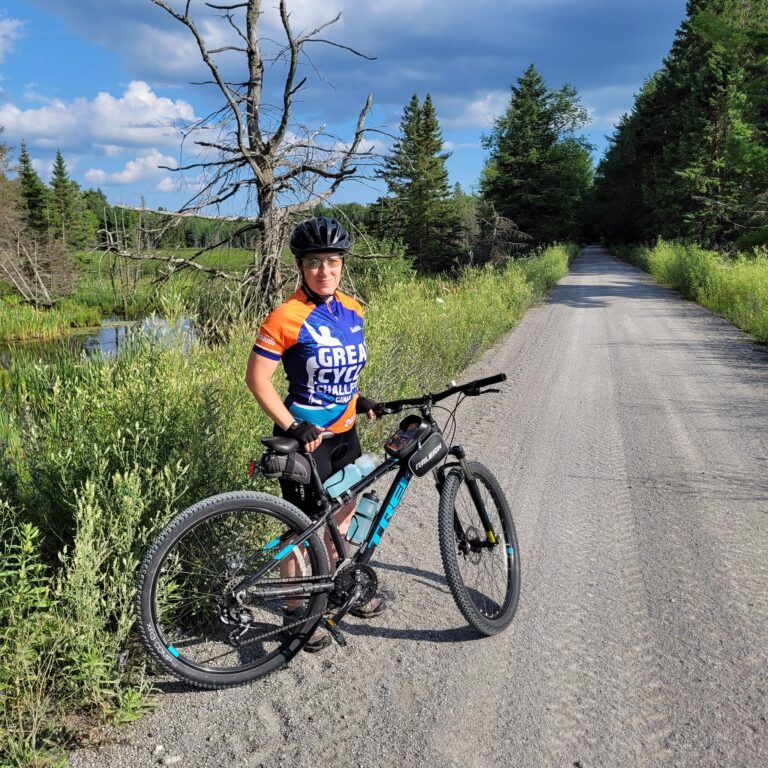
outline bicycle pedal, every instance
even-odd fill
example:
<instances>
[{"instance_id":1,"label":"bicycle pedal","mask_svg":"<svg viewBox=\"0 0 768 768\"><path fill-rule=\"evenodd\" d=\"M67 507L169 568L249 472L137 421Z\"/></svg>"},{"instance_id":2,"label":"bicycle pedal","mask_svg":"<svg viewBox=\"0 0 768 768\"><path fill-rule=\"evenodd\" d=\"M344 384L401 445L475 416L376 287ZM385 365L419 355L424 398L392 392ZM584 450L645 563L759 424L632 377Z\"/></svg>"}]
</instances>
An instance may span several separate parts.
<instances>
[{"instance_id":1,"label":"bicycle pedal","mask_svg":"<svg viewBox=\"0 0 768 768\"><path fill-rule=\"evenodd\" d=\"M339 646L346 647L347 643L345 638L340 628L332 618L327 618L324 623L330 634Z\"/></svg>"}]
</instances>

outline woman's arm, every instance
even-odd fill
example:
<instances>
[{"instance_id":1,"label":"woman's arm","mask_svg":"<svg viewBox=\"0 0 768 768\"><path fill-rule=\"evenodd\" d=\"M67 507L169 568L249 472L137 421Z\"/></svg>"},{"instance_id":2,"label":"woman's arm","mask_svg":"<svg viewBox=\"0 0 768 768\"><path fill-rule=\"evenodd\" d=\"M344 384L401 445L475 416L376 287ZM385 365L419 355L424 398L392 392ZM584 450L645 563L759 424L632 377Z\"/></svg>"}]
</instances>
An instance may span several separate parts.
<instances>
[{"instance_id":1,"label":"woman's arm","mask_svg":"<svg viewBox=\"0 0 768 768\"><path fill-rule=\"evenodd\" d=\"M272 377L280 362L263 357L252 351L249 357L246 372L246 384L261 407L275 424L286 431L295 420L293 416L285 406L272 383ZM305 445L305 450L312 451L320 445L323 440L319 438Z\"/></svg>"}]
</instances>

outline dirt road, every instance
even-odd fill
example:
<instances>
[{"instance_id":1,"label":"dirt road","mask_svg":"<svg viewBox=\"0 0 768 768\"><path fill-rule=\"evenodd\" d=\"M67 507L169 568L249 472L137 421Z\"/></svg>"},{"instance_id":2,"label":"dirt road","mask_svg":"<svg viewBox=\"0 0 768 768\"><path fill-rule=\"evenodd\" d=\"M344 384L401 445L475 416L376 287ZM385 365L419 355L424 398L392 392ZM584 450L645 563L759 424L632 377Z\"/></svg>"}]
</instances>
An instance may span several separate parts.
<instances>
[{"instance_id":1,"label":"dirt road","mask_svg":"<svg viewBox=\"0 0 768 768\"><path fill-rule=\"evenodd\" d=\"M551 297L461 379L505 371L505 395L469 400L461 411L462 438L470 453L494 469L513 504L522 552L523 590L517 619L502 636L482 640L466 627L449 594L442 573L436 539L437 494L427 481L411 486L377 553L381 581L397 598L392 610L374 621L348 621L348 647L299 657L288 669L245 688L207 693L165 684L157 713L122 731L122 743L73 755L73 766L140 766L179 756L182 766L585 766L764 766L768 757L768 350L748 341L731 326L596 248L587 248Z\"/></svg>"}]
</instances>

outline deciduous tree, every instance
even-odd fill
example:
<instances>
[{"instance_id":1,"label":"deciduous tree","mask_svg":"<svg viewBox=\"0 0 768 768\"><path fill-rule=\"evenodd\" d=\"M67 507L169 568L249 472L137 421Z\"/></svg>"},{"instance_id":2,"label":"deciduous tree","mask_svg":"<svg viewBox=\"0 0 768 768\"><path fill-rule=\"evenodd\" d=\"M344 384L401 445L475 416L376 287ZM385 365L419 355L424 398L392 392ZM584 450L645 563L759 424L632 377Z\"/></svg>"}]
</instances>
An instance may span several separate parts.
<instances>
[{"instance_id":1,"label":"deciduous tree","mask_svg":"<svg viewBox=\"0 0 768 768\"><path fill-rule=\"evenodd\" d=\"M254 298L271 305L281 298L282 283L280 255L288 231L297 216L306 215L321 201L331 196L343 181L357 173L356 163L372 156L363 144L364 122L371 106L370 94L359 113L352 138L348 143L326 133L323 128L313 129L298 122L293 112L296 98L306 82L309 51L313 45L332 45L368 59L356 50L324 38L325 31L340 18L340 14L312 29L296 30L292 24L287 0L280 0L277 7L283 40L277 43L262 35L263 9L261 0L204 5L218 12L232 39L214 48L205 33L206 23L197 22L191 13L192 1L150 0L185 27L194 40L210 77L205 84L216 88L223 100L220 108L187 131L195 147L208 154L173 170L198 174L199 189L179 212L184 217L239 202L244 214L232 217L241 221L240 233L256 230L259 246L244 284ZM278 104L268 104L265 99L267 74L282 71L282 83L269 91L280 93ZM239 54L243 66L241 76L234 80L227 76L222 61ZM192 259L166 257L169 269L195 268L208 271Z\"/></svg>"}]
</instances>

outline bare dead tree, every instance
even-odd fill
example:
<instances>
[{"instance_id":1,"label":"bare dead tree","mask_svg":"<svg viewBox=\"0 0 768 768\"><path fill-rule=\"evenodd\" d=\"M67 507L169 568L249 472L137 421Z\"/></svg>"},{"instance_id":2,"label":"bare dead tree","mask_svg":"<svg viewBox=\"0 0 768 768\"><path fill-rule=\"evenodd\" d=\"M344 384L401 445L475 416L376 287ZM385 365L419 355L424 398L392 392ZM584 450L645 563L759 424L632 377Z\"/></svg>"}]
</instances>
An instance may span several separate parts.
<instances>
[{"instance_id":1,"label":"bare dead tree","mask_svg":"<svg viewBox=\"0 0 768 768\"><path fill-rule=\"evenodd\" d=\"M477 215L479 224L479 235L477 241L477 248L481 262L499 262L512 258L529 246L532 237L519 229L514 221L497 213L492 203L488 203L478 207Z\"/></svg>"},{"instance_id":2,"label":"bare dead tree","mask_svg":"<svg viewBox=\"0 0 768 768\"><path fill-rule=\"evenodd\" d=\"M313 29L298 32L292 27L287 0L279 0L279 18L284 42L268 52L260 28L263 13L261 0L249 0L228 4L204 3L207 7L219 12L232 31L233 44L212 49L190 13L191 0L173 6L169 0L151 0L190 31L211 79L200 84L214 85L224 99L221 107L184 132L204 156L170 171L197 173L199 185L197 191L176 214L167 214L165 226L175 226L174 219L199 214L206 209L241 200L256 208L255 215L243 218L243 225L257 232L259 246L243 283L259 303L273 304L281 297L282 281L279 257L291 222L298 216L332 195L343 181L351 177L371 155L363 145L365 120L371 108L370 94L359 113L353 137L346 143L320 129L312 129L296 122L293 114L296 95L304 86L307 78L300 76L301 67L310 62L306 50L312 43L334 46L366 59L371 58L352 48L321 37L325 30L339 20L340 14ZM265 63L282 63L284 71L279 104L273 106L263 101L265 85ZM242 82L229 82L220 63L220 54L243 54L247 72ZM218 278L225 276L195 263L196 255L188 259L145 254L142 258L163 258L171 271L185 268L198 269Z\"/></svg>"}]
</instances>

